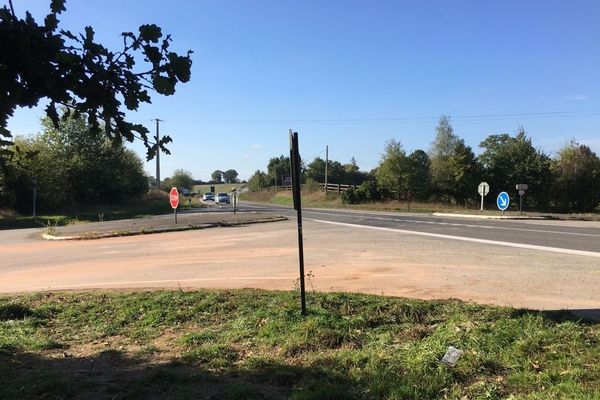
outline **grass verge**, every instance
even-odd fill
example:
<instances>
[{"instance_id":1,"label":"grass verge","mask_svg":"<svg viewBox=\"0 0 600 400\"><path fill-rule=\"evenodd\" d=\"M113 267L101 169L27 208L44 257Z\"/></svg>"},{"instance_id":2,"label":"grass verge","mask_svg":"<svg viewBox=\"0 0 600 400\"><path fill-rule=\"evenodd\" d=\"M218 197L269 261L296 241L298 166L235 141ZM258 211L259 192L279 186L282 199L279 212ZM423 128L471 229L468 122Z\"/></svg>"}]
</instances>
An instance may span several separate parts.
<instances>
[{"instance_id":1,"label":"grass verge","mask_svg":"<svg viewBox=\"0 0 600 400\"><path fill-rule=\"evenodd\" d=\"M547 313L477 305L456 301L425 301L342 293L309 293L309 315L304 318L299 315L297 293L250 290L226 291L199 291L109 292L56 293L0 297L0 398L82 398L329 399L596 399L600 397L600 326L572 320L565 313ZM450 344L466 352L453 369L439 362Z\"/></svg>"}]
</instances>

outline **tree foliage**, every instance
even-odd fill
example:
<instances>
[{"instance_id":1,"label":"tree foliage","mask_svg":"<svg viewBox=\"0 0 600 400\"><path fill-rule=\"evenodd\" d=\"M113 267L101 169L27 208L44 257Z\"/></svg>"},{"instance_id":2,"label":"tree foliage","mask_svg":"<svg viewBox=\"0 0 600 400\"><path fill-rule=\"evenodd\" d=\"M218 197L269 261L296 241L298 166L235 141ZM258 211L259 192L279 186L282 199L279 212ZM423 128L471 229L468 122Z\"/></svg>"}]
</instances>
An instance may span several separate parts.
<instances>
[{"instance_id":1,"label":"tree foliage","mask_svg":"<svg viewBox=\"0 0 600 400\"><path fill-rule=\"evenodd\" d=\"M464 140L455 134L449 118L442 115L436 128L436 136L431 146L429 153L431 169L431 179L433 195L437 199L445 201L454 201L458 203L465 203L469 200L475 199L476 193L473 188L477 183L480 173L480 169L472 149L465 144Z\"/></svg>"},{"instance_id":2,"label":"tree foliage","mask_svg":"<svg viewBox=\"0 0 600 400\"><path fill-rule=\"evenodd\" d=\"M194 179L192 175L189 171L182 169L176 169L173 173L173 175L170 179L170 186L164 186L164 190L170 190L170 187L176 187L181 190L185 189L188 190L192 190L194 183Z\"/></svg>"},{"instance_id":3,"label":"tree foliage","mask_svg":"<svg viewBox=\"0 0 600 400\"><path fill-rule=\"evenodd\" d=\"M268 176L265 172L258 170L255 171L255 172L249 180L248 182L248 186L251 190L256 191L269 186L270 182Z\"/></svg>"},{"instance_id":4,"label":"tree foliage","mask_svg":"<svg viewBox=\"0 0 600 400\"><path fill-rule=\"evenodd\" d=\"M328 160L327 167L327 183L346 184L345 178L346 174L346 169L340 162L332 160ZM325 183L325 169L326 161L317 156L313 161L308 164L306 170L306 177L322 183Z\"/></svg>"},{"instance_id":5,"label":"tree foliage","mask_svg":"<svg viewBox=\"0 0 600 400\"><path fill-rule=\"evenodd\" d=\"M505 191L512 197L518 195L515 188L518 183L528 184L529 188L524 199L525 204L536 209L543 209L549 207L549 194L552 186L551 161L547 155L535 149L522 127L514 137L508 134L490 135L479 145L484 151L479 157L485 172L485 178L490 185L491 193Z\"/></svg>"},{"instance_id":6,"label":"tree foliage","mask_svg":"<svg viewBox=\"0 0 600 400\"><path fill-rule=\"evenodd\" d=\"M223 180L223 172L219 170L216 170L212 172L211 177L212 180L218 183L221 183Z\"/></svg>"},{"instance_id":7,"label":"tree foliage","mask_svg":"<svg viewBox=\"0 0 600 400\"><path fill-rule=\"evenodd\" d=\"M271 184L282 185L283 179L291 177L291 169L290 158L286 156L280 155L282 156L271 158L268 163L267 167L267 171ZM277 177L277 181L275 180Z\"/></svg>"},{"instance_id":8,"label":"tree foliage","mask_svg":"<svg viewBox=\"0 0 600 400\"><path fill-rule=\"evenodd\" d=\"M7 183L8 189L13 193L17 208L29 210L34 183L37 183L39 208L45 210L59 210L79 205L96 204L115 204L138 198L148 190L148 180L143 170L142 162L133 151L125 149L123 145L112 142L99 132L91 128L84 115L64 119L57 130L48 118L43 120L43 133L31 138L15 138L15 156L9 167L13 171Z\"/></svg>"},{"instance_id":9,"label":"tree foliage","mask_svg":"<svg viewBox=\"0 0 600 400\"><path fill-rule=\"evenodd\" d=\"M424 201L428 199L430 192L431 179L430 168L430 162L428 154L422 150L415 150L407 157L408 179L408 187L411 192L411 198L418 200Z\"/></svg>"},{"instance_id":10,"label":"tree foliage","mask_svg":"<svg viewBox=\"0 0 600 400\"><path fill-rule=\"evenodd\" d=\"M555 178L555 182L553 196L555 199L557 209L561 211L580 212L587 212L594 211L600 204L600 160L596 154L587 146L571 142L558 153L557 157L552 163L552 168Z\"/></svg>"},{"instance_id":11,"label":"tree foliage","mask_svg":"<svg viewBox=\"0 0 600 400\"><path fill-rule=\"evenodd\" d=\"M224 181L227 183L234 183L238 182L238 173L237 171L233 169L228 169L230 170L225 171L222 173Z\"/></svg>"},{"instance_id":12,"label":"tree foliage","mask_svg":"<svg viewBox=\"0 0 600 400\"><path fill-rule=\"evenodd\" d=\"M400 142L393 139L391 139L386 142L377 171L376 179L379 186L386 189L391 192L396 191L399 200L402 193L409 190L408 186L409 180L409 171L408 160L405 152Z\"/></svg>"},{"instance_id":13,"label":"tree foliage","mask_svg":"<svg viewBox=\"0 0 600 400\"><path fill-rule=\"evenodd\" d=\"M165 135L157 144L149 140L147 127L127 122L124 109L136 111L142 103L151 103L150 90L163 95L173 95L178 83L190 81L191 72L191 50L185 55L180 55L170 50L172 40L170 35L163 35L161 28L153 24L141 25L136 33L128 32L121 33L123 44L120 50L112 51L96 41L94 29L90 26L85 27L83 33L77 34L60 28L59 16L65 11L65 0L50 0L50 11L42 23L38 23L28 11L23 18L18 17L10 6L0 8L0 149L4 148L4 158L12 135L7 129L8 120L17 107L34 107L43 99L47 100L46 115L57 129L59 122L58 106L66 107L65 120L72 114L77 118L82 115L86 116L89 130L97 135L102 129L107 137L118 143L123 139L131 141L138 137L145 143L149 160L161 149L172 139Z\"/></svg>"}]
</instances>

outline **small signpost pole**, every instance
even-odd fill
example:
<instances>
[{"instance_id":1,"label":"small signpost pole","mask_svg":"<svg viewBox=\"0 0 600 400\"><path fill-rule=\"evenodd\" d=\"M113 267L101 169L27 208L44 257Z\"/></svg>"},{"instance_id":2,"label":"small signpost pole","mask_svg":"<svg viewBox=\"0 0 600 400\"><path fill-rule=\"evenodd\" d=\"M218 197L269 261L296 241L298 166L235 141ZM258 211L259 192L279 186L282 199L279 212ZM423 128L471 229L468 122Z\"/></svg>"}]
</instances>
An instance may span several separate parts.
<instances>
[{"instance_id":1,"label":"small signpost pole","mask_svg":"<svg viewBox=\"0 0 600 400\"><path fill-rule=\"evenodd\" d=\"M176 187L172 187L169 194L169 198L170 204L174 211L174 223L177 224L177 209L179 205L179 193Z\"/></svg>"},{"instance_id":2,"label":"small signpost pole","mask_svg":"<svg viewBox=\"0 0 600 400\"><path fill-rule=\"evenodd\" d=\"M523 196L528 188L528 185L526 184L518 184L517 183L516 188L518 191L520 197L519 208L520 215L522 215L522 204Z\"/></svg>"},{"instance_id":3,"label":"small signpost pole","mask_svg":"<svg viewBox=\"0 0 600 400\"><path fill-rule=\"evenodd\" d=\"M300 169L300 159L298 141L298 133L294 132L290 129L289 133L290 145L290 156L292 180L292 188L294 208L296 209L297 213L298 242L299 248L300 289L301 293L301 314L305 316L307 314L306 309L305 284L304 269L303 240L302 223L301 200Z\"/></svg>"},{"instance_id":4,"label":"small signpost pole","mask_svg":"<svg viewBox=\"0 0 600 400\"><path fill-rule=\"evenodd\" d=\"M487 182L481 182L479 186L478 187L478 191L481 197L481 206L480 211L483 211L484 207L484 198L489 192L489 184L488 186Z\"/></svg>"}]
</instances>

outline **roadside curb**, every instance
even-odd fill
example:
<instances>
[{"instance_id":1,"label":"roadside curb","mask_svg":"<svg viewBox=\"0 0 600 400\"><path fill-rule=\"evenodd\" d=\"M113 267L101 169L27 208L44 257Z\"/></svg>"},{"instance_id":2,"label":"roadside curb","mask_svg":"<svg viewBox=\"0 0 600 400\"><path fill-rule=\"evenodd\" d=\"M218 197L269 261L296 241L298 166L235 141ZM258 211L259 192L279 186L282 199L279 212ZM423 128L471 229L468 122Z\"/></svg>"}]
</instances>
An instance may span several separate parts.
<instances>
[{"instance_id":1,"label":"roadside curb","mask_svg":"<svg viewBox=\"0 0 600 400\"><path fill-rule=\"evenodd\" d=\"M220 227L231 227L255 224L264 223L284 221L289 218L278 216L277 217L265 218L255 220L232 222L221 222L198 224L191 224L179 226L171 226L163 228L154 228L144 229L143 227L136 230L113 231L104 233L100 233L93 231L86 232L78 235L64 236L54 235L46 233L42 233L41 238L45 240L54 241L81 240L89 240L109 238L153 234L158 233L177 232L191 230L196 230Z\"/></svg>"},{"instance_id":2,"label":"roadside curb","mask_svg":"<svg viewBox=\"0 0 600 400\"><path fill-rule=\"evenodd\" d=\"M479 215L469 214L441 213L437 212L432 214L433 216L446 217L468 218L479 219L485 219L508 220L547 220L551 218L539 216L505 216L497 215L499 216L491 215Z\"/></svg>"}]
</instances>

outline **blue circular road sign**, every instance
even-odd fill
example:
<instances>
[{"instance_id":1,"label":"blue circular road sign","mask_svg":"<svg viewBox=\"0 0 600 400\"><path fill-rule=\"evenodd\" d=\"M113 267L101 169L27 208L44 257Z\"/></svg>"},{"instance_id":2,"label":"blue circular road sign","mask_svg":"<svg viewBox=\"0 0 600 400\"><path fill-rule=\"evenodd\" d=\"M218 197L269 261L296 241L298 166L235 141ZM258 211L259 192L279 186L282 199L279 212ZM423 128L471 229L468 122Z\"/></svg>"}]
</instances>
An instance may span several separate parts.
<instances>
[{"instance_id":1,"label":"blue circular road sign","mask_svg":"<svg viewBox=\"0 0 600 400\"><path fill-rule=\"evenodd\" d=\"M497 200L497 205L499 210L504 211L508 208L510 201L509 195L505 192L502 192L498 195Z\"/></svg>"}]
</instances>

